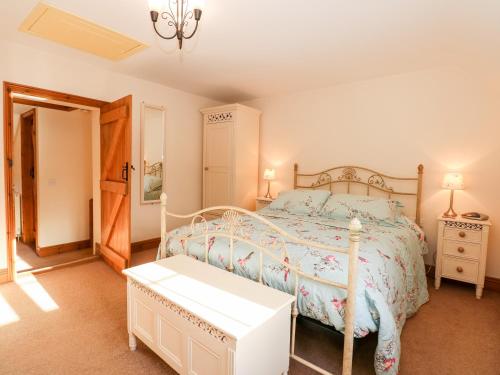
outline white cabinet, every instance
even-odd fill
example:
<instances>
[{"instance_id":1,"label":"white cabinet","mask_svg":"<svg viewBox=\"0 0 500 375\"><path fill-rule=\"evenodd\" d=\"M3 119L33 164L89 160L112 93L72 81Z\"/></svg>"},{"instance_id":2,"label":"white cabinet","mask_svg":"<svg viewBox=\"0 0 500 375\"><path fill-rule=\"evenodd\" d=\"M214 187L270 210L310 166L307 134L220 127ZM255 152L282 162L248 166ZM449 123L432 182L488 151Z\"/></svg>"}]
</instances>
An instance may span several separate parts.
<instances>
[{"instance_id":1,"label":"white cabinet","mask_svg":"<svg viewBox=\"0 0 500 375\"><path fill-rule=\"evenodd\" d=\"M476 298L481 298L484 285L489 231L491 224L489 221L475 221L462 218L450 219L452 218L438 218L438 239L436 263L435 276L435 288L439 289L442 277L476 284Z\"/></svg>"},{"instance_id":2,"label":"white cabinet","mask_svg":"<svg viewBox=\"0 0 500 375\"><path fill-rule=\"evenodd\" d=\"M203 119L203 208L221 205L233 205L251 210L255 210L255 200L257 196L258 182L259 140L259 128L260 112L252 108L238 104L234 104L202 109Z\"/></svg>"}]
</instances>

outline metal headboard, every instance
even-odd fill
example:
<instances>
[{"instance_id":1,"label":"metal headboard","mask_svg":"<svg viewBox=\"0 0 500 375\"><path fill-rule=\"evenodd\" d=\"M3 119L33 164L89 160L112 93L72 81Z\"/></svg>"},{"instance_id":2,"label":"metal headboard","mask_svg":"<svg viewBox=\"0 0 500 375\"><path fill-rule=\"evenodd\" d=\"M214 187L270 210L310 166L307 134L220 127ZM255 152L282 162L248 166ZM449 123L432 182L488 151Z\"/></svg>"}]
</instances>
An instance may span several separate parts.
<instances>
[{"instance_id":1,"label":"metal headboard","mask_svg":"<svg viewBox=\"0 0 500 375\"><path fill-rule=\"evenodd\" d=\"M415 220L416 224L421 225L421 208L422 188L423 172L424 168L422 164L417 166L417 177L393 177L367 168L356 166L341 166L335 167L316 173L308 174L298 173L298 164L294 164L294 189L326 189L332 191L335 184L345 184L347 187L347 193L351 192L352 185L360 185L366 187L366 195L370 195L373 190L387 194L388 198L392 198L395 196L414 196L416 199ZM395 190L392 185L398 182L406 182L412 185L416 185L416 191L414 186L406 186L407 189ZM299 178L301 182L308 179L308 183L299 183Z\"/></svg>"}]
</instances>

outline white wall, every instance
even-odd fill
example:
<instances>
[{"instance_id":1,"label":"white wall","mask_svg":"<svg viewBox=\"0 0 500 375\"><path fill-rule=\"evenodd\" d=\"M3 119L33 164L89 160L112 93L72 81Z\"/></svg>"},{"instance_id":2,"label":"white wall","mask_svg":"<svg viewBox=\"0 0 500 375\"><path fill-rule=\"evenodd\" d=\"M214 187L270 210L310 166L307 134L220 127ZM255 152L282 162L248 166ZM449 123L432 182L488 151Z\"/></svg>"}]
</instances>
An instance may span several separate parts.
<instances>
[{"instance_id":1,"label":"white wall","mask_svg":"<svg viewBox=\"0 0 500 375\"><path fill-rule=\"evenodd\" d=\"M500 278L500 200L497 195L500 182L500 148L498 142L500 135L500 95L474 76L455 68L442 68L375 79L290 95L260 99L245 103L263 111L261 126L261 177L264 168L272 166L277 169L277 180L273 184L273 192L293 187L293 163L298 161L301 171L314 172L336 165L351 164L365 166L393 175L416 175L416 164L424 163L423 222L431 247L435 249L437 227L435 218L447 209L449 192L439 188L445 171L456 170L464 172L466 190L456 192L455 200L458 211L481 211L489 214L494 224L491 234L488 258L487 275ZM266 185L260 182L260 192L264 193Z\"/></svg>"},{"instance_id":2,"label":"white wall","mask_svg":"<svg viewBox=\"0 0 500 375\"><path fill-rule=\"evenodd\" d=\"M92 164L91 131L91 112L78 110L68 112L43 108L37 108L37 147L38 193L37 197L38 205L38 248L85 240L89 240L89 201L92 197Z\"/></svg>"},{"instance_id":3,"label":"white wall","mask_svg":"<svg viewBox=\"0 0 500 375\"><path fill-rule=\"evenodd\" d=\"M77 61L69 60L51 54L18 44L0 41L2 56L0 60L0 81L8 81L105 100L112 101L129 94L133 96L132 162L136 169L132 176L132 242L157 237L160 230L159 205L140 205L139 195L140 135L140 101L158 105L163 105L167 108L166 121L166 190L169 197L169 209L175 212L190 212L201 208L202 130L200 108L220 104L213 100L166 87L161 85L100 69ZM0 269L6 267L5 202L4 195L4 178L3 163L0 163ZM97 147L93 136L93 148ZM3 159L3 147L1 153Z\"/></svg>"}]
</instances>

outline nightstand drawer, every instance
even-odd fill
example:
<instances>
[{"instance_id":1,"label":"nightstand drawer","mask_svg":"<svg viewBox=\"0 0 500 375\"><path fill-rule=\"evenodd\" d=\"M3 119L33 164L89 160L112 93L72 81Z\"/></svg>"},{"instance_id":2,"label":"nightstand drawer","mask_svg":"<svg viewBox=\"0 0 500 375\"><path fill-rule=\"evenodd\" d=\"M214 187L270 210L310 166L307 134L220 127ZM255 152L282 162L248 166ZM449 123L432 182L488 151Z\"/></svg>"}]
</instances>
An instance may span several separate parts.
<instances>
[{"instance_id":1,"label":"nightstand drawer","mask_svg":"<svg viewBox=\"0 0 500 375\"><path fill-rule=\"evenodd\" d=\"M481 249L481 245L477 243L472 243L450 240L444 240L443 249L443 253L447 255L463 258L478 260L480 259Z\"/></svg>"},{"instance_id":2,"label":"nightstand drawer","mask_svg":"<svg viewBox=\"0 0 500 375\"><path fill-rule=\"evenodd\" d=\"M477 283L479 264L478 262L455 258L447 256L444 256L442 266L442 276L454 279L473 283Z\"/></svg>"},{"instance_id":3,"label":"nightstand drawer","mask_svg":"<svg viewBox=\"0 0 500 375\"><path fill-rule=\"evenodd\" d=\"M447 239L454 240L471 242L480 243L482 235L481 231L472 230L455 228L451 228L445 227L444 230L444 238Z\"/></svg>"}]
</instances>

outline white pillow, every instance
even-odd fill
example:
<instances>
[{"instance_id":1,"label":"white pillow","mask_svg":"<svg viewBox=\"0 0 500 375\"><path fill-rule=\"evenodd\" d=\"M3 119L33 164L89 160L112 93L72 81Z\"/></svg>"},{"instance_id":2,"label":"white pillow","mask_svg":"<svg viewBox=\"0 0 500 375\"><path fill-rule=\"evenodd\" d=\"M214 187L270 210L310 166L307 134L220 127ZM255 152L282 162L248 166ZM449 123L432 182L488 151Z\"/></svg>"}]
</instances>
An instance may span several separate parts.
<instances>
[{"instance_id":1,"label":"white pillow","mask_svg":"<svg viewBox=\"0 0 500 375\"><path fill-rule=\"evenodd\" d=\"M290 191L280 192L276 200L273 201L269 206L269 208L277 210L285 210L290 213L295 214L317 215L321 210L326 201L330 195L330 192L325 190L292 190Z\"/></svg>"},{"instance_id":2,"label":"white pillow","mask_svg":"<svg viewBox=\"0 0 500 375\"><path fill-rule=\"evenodd\" d=\"M157 176L145 175L144 178L144 191L146 192L150 192L156 190L160 187L162 186L162 178Z\"/></svg>"},{"instance_id":3,"label":"white pillow","mask_svg":"<svg viewBox=\"0 0 500 375\"><path fill-rule=\"evenodd\" d=\"M402 204L394 200L377 197L345 194L333 194L326 202L320 214L321 216L340 219L351 219L356 217L361 220L370 220L374 221L379 220L393 222L400 217Z\"/></svg>"}]
</instances>

